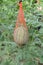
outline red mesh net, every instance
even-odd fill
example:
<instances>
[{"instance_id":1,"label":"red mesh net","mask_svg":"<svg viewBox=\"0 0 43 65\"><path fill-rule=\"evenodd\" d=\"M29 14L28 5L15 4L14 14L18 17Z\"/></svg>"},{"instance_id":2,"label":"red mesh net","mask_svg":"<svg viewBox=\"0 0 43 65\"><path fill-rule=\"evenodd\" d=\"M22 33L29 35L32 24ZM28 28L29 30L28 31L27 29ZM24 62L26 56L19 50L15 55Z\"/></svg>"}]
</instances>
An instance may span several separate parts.
<instances>
[{"instance_id":1,"label":"red mesh net","mask_svg":"<svg viewBox=\"0 0 43 65\"><path fill-rule=\"evenodd\" d=\"M16 23L16 28L19 26L24 25L22 26L27 27L26 24L24 17L24 13L22 7L22 2L20 2L19 5L19 11Z\"/></svg>"}]
</instances>

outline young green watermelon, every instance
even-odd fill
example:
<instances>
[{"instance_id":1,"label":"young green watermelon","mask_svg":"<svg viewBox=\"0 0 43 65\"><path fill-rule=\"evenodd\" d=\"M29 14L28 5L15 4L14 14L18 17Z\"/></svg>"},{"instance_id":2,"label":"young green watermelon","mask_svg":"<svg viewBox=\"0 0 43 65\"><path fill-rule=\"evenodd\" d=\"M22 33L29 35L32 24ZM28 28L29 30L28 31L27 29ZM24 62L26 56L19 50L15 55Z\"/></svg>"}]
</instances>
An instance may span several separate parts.
<instances>
[{"instance_id":1,"label":"young green watermelon","mask_svg":"<svg viewBox=\"0 0 43 65\"><path fill-rule=\"evenodd\" d=\"M28 30L23 26L21 26L19 27L14 30L14 41L18 44L23 45L21 44L26 44L28 40Z\"/></svg>"}]
</instances>

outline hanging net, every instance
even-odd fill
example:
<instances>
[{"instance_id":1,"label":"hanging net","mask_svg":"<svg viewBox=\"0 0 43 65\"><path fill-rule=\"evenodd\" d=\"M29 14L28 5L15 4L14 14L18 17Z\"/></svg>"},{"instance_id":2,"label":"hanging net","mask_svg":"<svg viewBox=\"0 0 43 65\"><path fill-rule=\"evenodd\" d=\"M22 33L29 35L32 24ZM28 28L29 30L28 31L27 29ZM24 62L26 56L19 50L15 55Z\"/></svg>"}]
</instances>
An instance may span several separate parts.
<instances>
[{"instance_id":1,"label":"hanging net","mask_svg":"<svg viewBox=\"0 0 43 65\"><path fill-rule=\"evenodd\" d=\"M25 27L27 27L26 24L24 17L24 13L22 7L22 2L20 2L19 5L19 11L16 23L16 28L22 25Z\"/></svg>"},{"instance_id":2,"label":"hanging net","mask_svg":"<svg viewBox=\"0 0 43 65\"><path fill-rule=\"evenodd\" d=\"M19 5L19 11L17 19L15 28L14 33L14 41L19 44L21 45L26 43L28 40L28 32L26 24L24 17L24 15L22 7L22 2L20 2Z\"/></svg>"}]
</instances>

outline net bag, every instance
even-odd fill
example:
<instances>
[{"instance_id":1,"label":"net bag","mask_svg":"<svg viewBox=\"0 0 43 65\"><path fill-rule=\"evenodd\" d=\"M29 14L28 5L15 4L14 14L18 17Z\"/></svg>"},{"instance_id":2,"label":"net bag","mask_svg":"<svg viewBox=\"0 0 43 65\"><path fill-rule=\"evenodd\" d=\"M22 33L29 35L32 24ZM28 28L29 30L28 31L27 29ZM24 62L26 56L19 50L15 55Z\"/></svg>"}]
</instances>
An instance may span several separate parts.
<instances>
[{"instance_id":1,"label":"net bag","mask_svg":"<svg viewBox=\"0 0 43 65\"><path fill-rule=\"evenodd\" d=\"M24 13L22 7L22 2L19 2L19 11L17 19L16 24L14 31L14 41L18 44L23 45L21 44L26 44L28 40L28 31L24 17Z\"/></svg>"}]
</instances>

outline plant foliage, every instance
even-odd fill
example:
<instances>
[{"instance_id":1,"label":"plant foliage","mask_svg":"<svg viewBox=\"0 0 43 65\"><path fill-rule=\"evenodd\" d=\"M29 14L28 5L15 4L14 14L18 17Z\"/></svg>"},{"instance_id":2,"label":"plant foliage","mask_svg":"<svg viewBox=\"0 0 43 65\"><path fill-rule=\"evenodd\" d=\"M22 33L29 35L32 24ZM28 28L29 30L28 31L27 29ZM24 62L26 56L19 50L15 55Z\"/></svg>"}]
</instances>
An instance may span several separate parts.
<instances>
[{"instance_id":1,"label":"plant foliage","mask_svg":"<svg viewBox=\"0 0 43 65\"><path fill-rule=\"evenodd\" d=\"M34 0L23 0L23 8L25 17L26 23L28 27L29 37L29 41L26 45L21 47L19 46L14 42L13 35L15 24L17 17L19 8L18 3L20 1L16 0L0 0L0 65L41 65L42 64L43 65L43 0L40 0L40 5L34 2ZM41 6L42 8L42 10L41 11L36 8Z\"/></svg>"}]
</instances>

